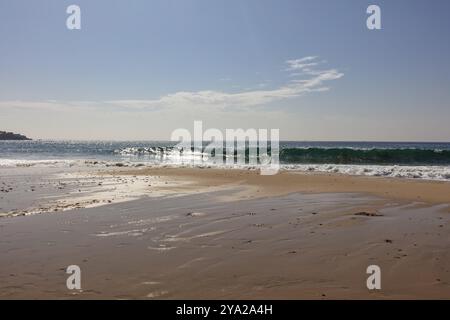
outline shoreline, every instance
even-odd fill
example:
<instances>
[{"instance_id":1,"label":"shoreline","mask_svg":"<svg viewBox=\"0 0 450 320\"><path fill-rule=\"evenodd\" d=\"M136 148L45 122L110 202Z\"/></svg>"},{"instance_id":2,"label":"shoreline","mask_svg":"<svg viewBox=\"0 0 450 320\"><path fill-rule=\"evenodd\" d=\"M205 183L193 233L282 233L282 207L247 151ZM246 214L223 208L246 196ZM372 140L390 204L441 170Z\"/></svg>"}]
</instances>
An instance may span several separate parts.
<instances>
[{"instance_id":1,"label":"shoreline","mask_svg":"<svg viewBox=\"0 0 450 320\"><path fill-rule=\"evenodd\" d=\"M130 168L119 167L98 169L93 167L77 168L47 168L43 170L39 168L2 168L0 171L4 177L0 190L0 199L6 204L0 205L0 217L24 216L51 212L55 213L70 210L95 207L147 197L177 196L208 191L232 191L226 196L221 197L220 201L228 201L281 196L295 193L310 194L333 193L355 193L372 195L388 201L397 201L405 203L421 203L425 205L438 204L450 204L450 182L349 175L334 173L327 173L288 171L283 170L272 176L262 176L255 170L199 168L150 168L146 167ZM27 181L21 181L23 175L28 176ZM12 180L8 184L8 176Z\"/></svg>"},{"instance_id":2,"label":"shoreline","mask_svg":"<svg viewBox=\"0 0 450 320\"><path fill-rule=\"evenodd\" d=\"M78 168L45 168L18 168L0 169L4 178L0 190L0 198L4 204L0 206L0 217L21 216L51 212L55 213L70 210L95 207L147 197L177 196L201 192L230 190L230 193L217 200L226 201L282 196L294 193L310 194L333 193L355 193L372 195L388 201L396 201L406 203L421 203L425 205L450 203L450 182L349 175L330 173L282 171L272 176L261 176L257 170L198 168L150 168L146 167L132 168L104 168L100 170L92 167ZM25 181L21 180L23 176L28 177Z\"/></svg>"}]
</instances>

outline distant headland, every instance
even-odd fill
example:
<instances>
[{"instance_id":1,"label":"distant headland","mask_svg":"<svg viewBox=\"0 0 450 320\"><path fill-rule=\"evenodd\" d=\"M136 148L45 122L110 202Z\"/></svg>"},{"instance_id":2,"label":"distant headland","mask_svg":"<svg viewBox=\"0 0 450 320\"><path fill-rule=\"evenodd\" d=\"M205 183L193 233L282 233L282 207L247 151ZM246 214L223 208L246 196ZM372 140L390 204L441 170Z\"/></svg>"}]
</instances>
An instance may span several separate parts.
<instances>
[{"instance_id":1,"label":"distant headland","mask_svg":"<svg viewBox=\"0 0 450 320\"><path fill-rule=\"evenodd\" d=\"M0 131L0 140L32 140L24 135L18 134L12 132Z\"/></svg>"}]
</instances>

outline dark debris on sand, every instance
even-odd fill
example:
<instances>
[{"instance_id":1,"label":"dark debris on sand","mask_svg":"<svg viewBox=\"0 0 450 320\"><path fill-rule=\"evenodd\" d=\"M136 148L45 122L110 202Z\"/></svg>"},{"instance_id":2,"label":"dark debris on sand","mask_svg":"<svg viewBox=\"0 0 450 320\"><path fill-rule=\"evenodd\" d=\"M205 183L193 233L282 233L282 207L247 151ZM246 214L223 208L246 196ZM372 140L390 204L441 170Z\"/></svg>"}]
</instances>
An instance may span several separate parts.
<instances>
[{"instance_id":1,"label":"dark debris on sand","mask_svg":"<svg viewBox=\"0 0 450 320\"><path fill-rule=\"evenodd\" d=\"M383 215L383 214L368 212L362 211L360 212L354 213L354 215L359 216L376 217L384 216Z\"/></svg>"}]
</instances>

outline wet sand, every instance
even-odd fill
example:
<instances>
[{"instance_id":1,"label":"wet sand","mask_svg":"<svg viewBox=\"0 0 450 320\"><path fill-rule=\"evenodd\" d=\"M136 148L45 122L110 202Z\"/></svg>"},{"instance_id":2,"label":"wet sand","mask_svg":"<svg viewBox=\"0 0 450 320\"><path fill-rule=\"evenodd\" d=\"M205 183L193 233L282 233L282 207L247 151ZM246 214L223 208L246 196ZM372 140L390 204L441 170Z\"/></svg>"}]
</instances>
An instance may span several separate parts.
<instances>
[{"instance_id":1,"label":"wet sand","mask_svg":"<svg viewBox=\"0 0 450 320\"><path fill-rule=\"evenodd\" d=\"M125 186L130 196L122 201L102 202L99 206L33 213L27 216L6 216L0 219L0 298L64 299L69 298L101 299L105 298L124 299L224 298L315 299L349 298L356 299L431 298L448 299L450 295L450 221L450 183L316 174L303 174L284 172L275 176L262 176L249 171L201 169L143 169L104 171L90 176L92 187L98 180L114 178L116 184ZM14 186L11 192L1 194L1 207L20 206L20 195L26 200L29 194L16 186L29 173L21 171L20 175L10 174L7 180L8 186ZM369 291L366 286L366 267L373 264L380 265L382 274L382 290ZM66 268L70 265L79 265L82 273L82 291L71 291L66 288ZM60 201L70 202L76 182L57 196ZM86 198L99 197L105 189L89 189ZM48 181L66 183L63 176L46 174ZM32 210L33 205L28 199L18 211ZM41 196L36 193L35 201L43 207ZM44 192L37 186L33 192ZM132 187L144 180L141 187ZM77 179L85 180L77 172Z\"/></svg>"},{"instance_id":2,"label":"wet sand","mask_svg":"<svg viewBox=\"0 0 450 320\"><path fill-rule=\"evenodd\" d=\"M148 176L159 176L163 175L167 178L178 179L178 181L191 181L198 187L233 186L242 186L246 191L234 195L240 198L249 198L282 195L295 192L308 193L341 192L350 192L367 193L388 199L432 203L450 203L450 183L442 181L417 180L397 178L390 178L322 173L310 173L290 171L281 171L275 175L262 176L258 171L241 170L171 168L157 169L142 168L135 170L131 169L126 171L118 170L113 172L127 175Z\"/></svg>"}]
</instances>

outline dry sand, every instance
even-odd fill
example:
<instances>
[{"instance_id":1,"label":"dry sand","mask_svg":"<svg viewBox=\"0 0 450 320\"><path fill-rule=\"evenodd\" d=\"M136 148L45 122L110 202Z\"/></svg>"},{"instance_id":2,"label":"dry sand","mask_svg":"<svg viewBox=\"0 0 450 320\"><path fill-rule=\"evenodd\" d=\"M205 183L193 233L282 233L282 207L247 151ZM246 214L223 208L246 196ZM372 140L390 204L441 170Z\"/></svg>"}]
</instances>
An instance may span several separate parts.
<instances>
[{"instance_id":1,"label":"dry sand","mask_svg":"<svg viewBox=\"0 0 450 320\"><path fill-rule=\"evenodd\" d=\"M323 299L336 298L373 299L450 298L450 214L450 183L319 174L284 172L274 176L261 176L251 171L203 169L143 169L99 173L98 180L120 177L131 195L129 201L105 202L102 206L0 219L0 298L170 299L175 298L254 298ZM369 291L366 286L366 267L373 264L380 265L382 273L382 291ZM65 268L74 264L82 269L82 291L67 290ZM139 179L151 179L160 182L142 189L133 187ZM18 194L6 193L1 201L13 196L17 204ZM72 195L69 191L60 198L68 202ZM10 175L8 185L14 185L14 175ZM17 180L24 181L23 171ZM98 191L93 190L92 197L98 196ZM158 196L147 196L156 192Z\"/></svg>"}]
</instances>

